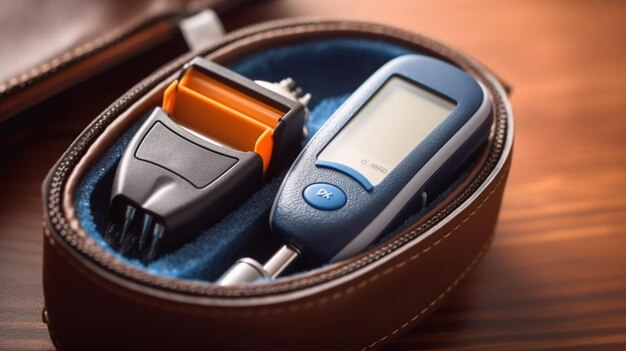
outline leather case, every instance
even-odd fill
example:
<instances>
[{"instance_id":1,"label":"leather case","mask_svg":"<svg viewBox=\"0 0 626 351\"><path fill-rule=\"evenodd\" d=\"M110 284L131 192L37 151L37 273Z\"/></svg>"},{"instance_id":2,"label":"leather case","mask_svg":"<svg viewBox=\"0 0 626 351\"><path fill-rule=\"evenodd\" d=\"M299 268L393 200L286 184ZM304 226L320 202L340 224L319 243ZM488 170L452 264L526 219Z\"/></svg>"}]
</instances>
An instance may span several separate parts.
<instances>
[{"instance_id":1,"label":"leather case","mask_svg":"<svg viewBox=\"0 0 626 351\"><path fill-rule=\"evenodd\" d=\"M49 121L85 126L78 110L92 113L105 107L103 101L109 102L158 67L193 48L193 40L189 40L184 29L189 20L204 11L213 13L222 18L229 18L234 11L254 0L139 0L130 2L123 0L97 1L67 0L56 1L46 0L35 3L19 1L4 2L0 14L0 44L4 49L0 53L0 149L4 150L18 143L27 135L32 135L37 125L44 124L53 125ZM84 102L84 106L68 113L64 106L77 100ZM95 86L97 93L92 93Z\"/></svg>"},{"instance_id":2,"label":"leather case","mask_svg":"<svg viewBox=\"0 0 626 351\"><path fill-rule=\"evenodd\" d=\"M183 55L150 75L106 108L81 134L51 170L43 185L44 213L44 318L56 348L68 350L95 349L185 349L376 350L418 323L437 307L481 259L492 241L511 160L513 137L513 118L505 87L489 71L466 55L423 36L378 24L316 19L289 19L255 25L232 33L199 53L254 79L275 80L289 75L313 94L312 119L327 117L371 72L395 56L411 52L432 55L459 66L481 81L492 95L494 118L492 135L480 155L434 205L408 219L407 223L356 257L289 275L273 282L225 288L211 283L236 258L248 255L264 258L273 242L261 229L267 221L263 199L272 196L271 181L237 211L253 211L258 217L228 222L230 216L172 256L167 262L146 266L127 260L104 246L100 235L112 169L133 129L150 108L161 103L162 92L193 54ZM232 228L248 224L256 229L236 231Z\"/></svg>"}]
</instances>

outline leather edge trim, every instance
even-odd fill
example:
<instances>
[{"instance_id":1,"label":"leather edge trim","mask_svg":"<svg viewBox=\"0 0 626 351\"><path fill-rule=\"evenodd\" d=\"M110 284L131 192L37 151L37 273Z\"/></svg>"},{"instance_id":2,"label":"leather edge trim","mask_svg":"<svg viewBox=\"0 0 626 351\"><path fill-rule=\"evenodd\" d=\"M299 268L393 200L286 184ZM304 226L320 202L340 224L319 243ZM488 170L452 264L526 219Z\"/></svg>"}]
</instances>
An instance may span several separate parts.
<instances>
[{"instance_id":1,"label":"leather edge trim","mask_svg":"<svg viewBox=\"0 0 626 351\"><path fill-rule=\"evenodd\" d=\"M78 262L78 258L54 245L62 256L69 258L71 264L81 271L85 272L85 277L100 285L98 279L111 280L118 282L115 286L107 286L108 290L112 290L138 302L164 309L169 307L161 301L176 302L186 305L177 305L171 308L178 311L182 309L187 313L206 315L206 311L199 310L196 305L201 304L213 307L228 307L275 306L269 307L273 315L313 308L322 303L327 296L323 292L337 286L346 285L339 291L333 292L332 299L336 300L347 296L358 287L360 289L388 274L431 251L460 229L506 182L510 166L510 162L502 170L496 182L491 189L480 202L473 202L463 210L471 211L457 225L445 233L433 228L425 233L420 242L438 233L436 240L414 254L390 267L367 278L364 283L354 286L345 283L380 268L382 263L377 266L370 265L335 279L301 290L290 291L261 297L249 297L245 299L235 299L191 296L153 289L149 289L137 283L127 281L111 272L101 271L93 262ZM318 294L312 301L301 302L286 309L275 305L301 299ZM129 291L140 290L144 293L156 299L151 301ZM406 246L394 252L395 256L399 255L413 248ZM230 310L229 314L241 314L250 315L249 311L237 310ZM87 274L92 270L96 270L100 273L98 278ZM261 310L256 314L260 316L270 312ZM392 259L391 255L387 255L384 261ZM211 313L217 315L220 311L215 310ZM48 230L44 226L44 231Z\"/></svg>"},{"instance_id":2,"label":"leather edge trim","mask_svg":"<svg viewBox=\"0 0 626 351\"><path fill-rule=\"evenodd\" d=\"M173 32L172 24L167 20L161 20L148 27L144 28L130 36L123 38L113 44L107 43L87 53L83 53L86 57L77 61L72 57L61 60L57 58L54 65L47 63L41 66L53 66L40 75L33 77L32 83L25 83L20 80L9 86L4 83L0 86L0 99L2 103L0 109L0 122L8 119L16 113L53 95L64 89L105 70L123 60L166 40ZM21 87L24 83L26 87L15 90L15 87ZM57 70L64 66L63 74Z\"/></svg>"},{"instance_id":3,"label":"leather edge trim","mask_svg":"<svg viewBox=\"0 0 626 351\"><path fill-rule=\"evenodd\" d=\"M473 269L483 257L487 250L491 245L495 236L495 231L487 238L486 242L470 263L460 275L439 295L434 299L425 307L414 315L408 320L398 327L364 347L360 350L364 351L372 349L377 345L392 340L391 337L396 334L400 335L406 329L411 327L424 317L434 310L434 308L442 302Z\"/></svg>"}]
</instances>

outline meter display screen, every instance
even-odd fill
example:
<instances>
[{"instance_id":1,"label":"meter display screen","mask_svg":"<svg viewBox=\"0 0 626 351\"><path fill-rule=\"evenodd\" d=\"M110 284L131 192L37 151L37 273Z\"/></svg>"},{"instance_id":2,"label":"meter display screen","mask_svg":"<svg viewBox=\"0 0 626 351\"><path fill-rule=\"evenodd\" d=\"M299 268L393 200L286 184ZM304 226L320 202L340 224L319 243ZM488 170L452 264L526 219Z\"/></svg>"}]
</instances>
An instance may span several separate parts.
<instances>
[{"instance_id":1,"label":"meter display screen","mask_svg":"<svg viewBox=\"0 0 626 351\"><path fill-rule=\"evenodd\" d=\"M454 108L456 104L398 77L392 77L383 86L345 126L322 151L318 156L318 160L336 163L349 167L360 173L374 186L380 183L432 130L444 120Z\"/></svg>"}]
</instances>

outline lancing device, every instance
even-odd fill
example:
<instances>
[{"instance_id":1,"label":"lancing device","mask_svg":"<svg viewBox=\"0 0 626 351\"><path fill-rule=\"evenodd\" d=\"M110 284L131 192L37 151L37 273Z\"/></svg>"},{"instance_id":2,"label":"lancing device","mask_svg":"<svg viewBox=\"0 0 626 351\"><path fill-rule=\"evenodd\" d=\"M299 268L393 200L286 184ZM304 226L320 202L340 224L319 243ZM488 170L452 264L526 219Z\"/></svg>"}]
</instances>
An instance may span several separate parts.
<instances>
[{"instance_id":1,"label":"lancing device","mask_svg":"<svg viewBox=\"0 0 626 351\"><path fill-rule=\"evenodd\" d=\"M290 169L279 190L270 215L270 223L273 233L281 237L285 244L264 266L249 258L240 259L217 283L223 285L242 284L264 278L274 278L300 255L317 262L333 262L353 256L366 248L384 233L388 232L410 213L415 213L449 186L462 165L474 154L489 136L492 122L492 105L490 96L484 87L467 73L452 65L430 57L415 55L407 55L392 60L377 71L336 111L302 151Z\"/></svg>"},{"instance_id":2,"label":"lancing device","mask_svg":"<svg viewBox=\"0 0 626 351\"><path fill-rule=\"evenodd\" d=\"M254 192L268 174L274 174L287 167L296 156L303 136L307 115L306 105L311 96L303 93L290 78L277 83L252 81L210 61L197 57L185 66L178 79L171 84L164 94L163 108L156 108L131 140L119 163L111 191L111 220L104 239L126 255L139 257L144 261L152 260L157 254L173 249L185 242L195 233L220 219Z\"/></svg>"}]
</instances>

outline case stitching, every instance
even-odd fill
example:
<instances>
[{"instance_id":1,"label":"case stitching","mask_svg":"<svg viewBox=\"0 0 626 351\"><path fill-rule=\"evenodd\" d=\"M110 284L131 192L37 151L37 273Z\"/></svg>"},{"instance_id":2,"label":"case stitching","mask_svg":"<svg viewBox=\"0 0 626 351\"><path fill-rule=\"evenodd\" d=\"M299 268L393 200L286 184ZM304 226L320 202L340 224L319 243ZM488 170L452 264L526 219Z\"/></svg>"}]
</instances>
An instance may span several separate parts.
<instances>
[{"instance_id":1,"label":"case stitching","mask_svg":"<svg viewBox=\"0 0 626 351\"><path fill-rule=\"evenodd\" d=\"M208 313L216 316L222 314L254 316L275 315L279 315L287 312L291 313L300 310L304 310L323 305L331 301L335 301L351 294L355 291L362 288L384 276L389 274L395 270L404 266L408 263L415 260L423 254L429 252L434 246L438 245L445 239L449 237L473 216L495 192L501 186L510 166L506 166L498 181L492 189L476 208L457 225L436 241L419 252L387 269L355 285L348 287L344 290L334 293L330 296L326 295L315 301L309 301L287 307L282 306L277 308L263 308L254 314L249 311L241 311L238 313L234 311L225 312L221 313L215 310ZM493 236L492 234L484 247L478 252L474 259L460 276L441 294L426 307L404 324L389 334L370 345L362 349L362 351L368 348L396 333L433 307L436 303L449 293L476 263L490 243ZM199 315L206 315L206 312L199 311L197 307L179 306L175 309ZM71 264L77 268L81 267L70 260ZM88 278L91 278L89 272L84 272ZM44 225L44 235L48 227ZM132 294L122 294L132 298Z\"/></svg>"},{"instance_id":2,"label":"case stitching","mask_svg":"<svg viewBox=\"0 0 626 351\"><path fill-rule=\"evenodd\" d=\"M452 284L447 287L438 297L433 300L424 308L399 327L381 338L362 348L361 351L364 351L372 348L379 343L384 341L407 327L412 323L431 309L455 288L458 284L478 262L481 257L482 257L489 246L494 235L490 235L489 239L477 254L470 264L466 268L455 280Z\"/></svg>"},{"instance_id":3,"label":"case stitching","mask_svg":"<svg viewBox=\"0 0 626 351\"><path fill-rule=\"evenodd\" d=\"M15 75L5 81L0 83L0 96L8 94L20 85L26 85L30 81L44 76L57 70L73 61L80 61L81 58L89 57L102 50L110 47L118 42L127 38L132 34L147 28L150 24L158 22L161 17L165 19L172 15L169 13L165 13L150 17L144 20L138 21L138 24L126 26L126 28L119 28L105 34L76 47L69 49L46 61L36 66Z\"/></svg>"},{"instance_id":4,"label":"case stitching","mask_svg":"<svg viewBox=\"0 0 626 351\"><path fill-rule=\"evenodd\" d=\"M415 260L422 255L430 251L433 247L438 245L445 239L449 237L465 223L476 213L501 185L509 167L508 167L503 170L503 174L499 179L499 180L489 193L473 211L458 224L439 239L421 251L385 270L376 274L355 286L349 287L342 291L336 293L331 296L330 300L337 300L346 295L353 293L358 288L360 289L377 280L381 277L389 274L395 270L402 267L408 263ZM459 276L446 290L446 291L451 290L452 287L457 284L460 279ZM483 247L474 260L478 259L487 246L489 242ZM431 306L439 299L445 295L445 291L439 297L431 302ZM466 268L466 271L470 269L475 263L474 261ZM318 300L316 305L320 305L322 300ZM294 311L298 309L296 307ZM465 271L462 275L466 273Z\"/></svg>"},{"instance_id":5,"label":"case stitching","mask_svg":"<svg viewBox=\"0 0 626 351\"><path fill-rule=\"evenodd\" d=\"M326 296L320 299L315 302L311 301L301 304L294 305L288 308L281 307L270 310L266 309L259 311L259 315L265 315L269 313L273 315L278 315L284 313L286 309L289 312L295 312L301 309L308 309L325 304L330 300L334 301L351 294L357 289L362 288L397 269L418 258L423 254L428 252L435 246L440 244L444 239L449 237L465 223L476 213L501 185L507 173L509 166L503 169L503 174L493 188L475 209L457 225L436 241L421 251L389 268L382 272L378 273L355 286L351 286L342 291L336 292L331 297ZM419 313L401 327L374 343L374 344L383 340L394 334L426 312L434 306L438 300L440 300L450 292L475 264L482 255L489 244L493 236L492 234L484 247L479 251L474 259L461 275L441 294Z\"/></svg>"},{"instance_id":6,"label":"case stitching","mask_svg":"<svg viewBox=\"0 0 626 351\"><path fill-rule=\"evenodd\" d=\"M450 292L467 274L476 264L489 246L494 235L492 234L487 241L476 255L472 261L460 275L438 296L434 299L424 308L399 327L377 340L361 349L363 351L370 349L380 342L382 342L406 327L430 310ZM478 211L491 196L500 186L510 166L507 166L503 171L503 175L500 177L498 182L481 203L466 217L456 226L442 237L420 252L410 257L410 258L395 265L390 270L397 268L417 258L423 253L430 251L430 249L443 241L443 239L447 238L456 230ZM383 272L383 276L386 272L386 271Z\"/></svg>"}]
</instances>

